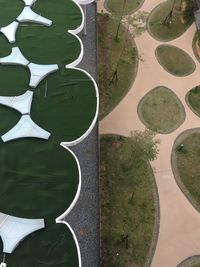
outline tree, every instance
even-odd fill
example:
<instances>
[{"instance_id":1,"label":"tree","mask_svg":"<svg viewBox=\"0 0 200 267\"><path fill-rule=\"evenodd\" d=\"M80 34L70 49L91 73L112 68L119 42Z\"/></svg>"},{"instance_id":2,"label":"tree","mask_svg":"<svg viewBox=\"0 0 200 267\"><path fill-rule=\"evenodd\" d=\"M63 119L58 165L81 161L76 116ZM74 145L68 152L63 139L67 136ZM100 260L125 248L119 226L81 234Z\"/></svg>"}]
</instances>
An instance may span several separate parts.
<instances>
[{"instance_id":1,"label":"tree","mask_svg":"<svg viewBox=\"0 0 200 267\"><path fill-rule=\"evenodd\" d=\"M145 164L149 161L156 159L158 152L158 145L159 141L158 140L153 137L155 137L155 133L149 130L142 131L144 132L139 131L131 132L131 135L125 140L124 144L121 149L120 154L121 152L121 158L123 166L123 168L128 170L134 167L133 171L133 172L137 173L136 176L140 171L141 173L143 164ZM134 162L134 166L133 165Z\"/></svg>"},{"instance_id":2,"label":"tree","mask_svg":"<svg viewBox=\"0 0 200 267\"><path fill-rule=\"evenodd\" d=\"M180 11L178 12L181 12L184 19L186 21L190 20L193 16L193 12L194 2L193 0L173 0L171 8L169 12L165 18L164 19L162 23L163 25L170 26L173 22L173 18L175 9L176 8L174 7L179 5L179 8L176 9Z\"/></svg>"},{"instance_id":3,"label":"tree","mask_svg":"<svg viewBox=\"0 0 200 267\"><path fill-rule=\"evenodd\" d=\"M126 4L126 1L128 0L123 0L123 2L122 13L121 13L118 25L116 34L115 39L117 42L119 38L119 31L123 17Z\"/></svg>"},{"instance_id":4,"label":"tree","mask_svg":"<svg viewBox=\"0 0 200 267\"><path fill-rule=\"evenodd\" d=\"M122 50L119 57L117 62L116 67L111 76L109 83L109 85L114 84L116 86L118 82L118 70L120 63L121 58L123 53L123 48Z\"/></svg>"},{"instance_id":5,"label":"tree","mask_svg":"<svg viewBox=\"0 0 200 267\"><path fill-rule=\"evenodd\" d=\"M183 17L185 21L187 21L191 20L194 16L194 1L192 0L183 0L186 2L185 3L185 7L184 5L182 9L183 15ZM182 0L181 2L184 1Z\"/></svg>"},{"instance_id":6,"label":"tree","mask_svg":"<svg viewBox=\"0 0 200 267\"><path fill-rule=\"evenodd\" d=\"M162 24L168 26L173 23L173 14L175 6L176 0L174 0L172 4L172 6L169 12L163 21Z\"/></svg>"},{"instance_id":7,"label":"tree","mask_svg":"<svg viewBox=\"0 0 200 267\"><path fill-rule=\"evenodd\" d=\"M121 173L123 174L121 178L126 180L125 184L129 180L134 180L140 181L144 175L148 175L146 173L147 170L146 165L148 162L156 159L158 152L158 145L159 141L155 137L155 133L149 130L139 131L131 132L130 137L124 139L121 147L119 151L120 159L119 163L120 167L118 166L122 170ZM113 242L117 243L128 250L129 244L129 235L132 228L132 214L130 214L129 209L130 208L125 201L121 201L123 202L118 203L117 215L118 219L115 225L112 226L112 231L107 235L112 236ZM130 190L133 183L130 181ZM123 194L123 192L118 192L118 194ZM137 187L137 181L135 185Z\"/></svg>"}]
</instances>

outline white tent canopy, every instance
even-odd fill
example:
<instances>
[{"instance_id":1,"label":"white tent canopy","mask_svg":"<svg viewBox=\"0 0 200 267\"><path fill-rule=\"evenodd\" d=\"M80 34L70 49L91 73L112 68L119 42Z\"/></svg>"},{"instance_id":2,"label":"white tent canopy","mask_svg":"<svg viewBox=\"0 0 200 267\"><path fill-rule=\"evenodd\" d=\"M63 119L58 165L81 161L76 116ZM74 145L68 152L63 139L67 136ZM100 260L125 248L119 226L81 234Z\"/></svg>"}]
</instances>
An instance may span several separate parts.
<instances>
[{"instance_id":1,"label":"white tent canopy","mask_svg":"<svg viewBox=\"0 0 200 267\"><path fill-rule=\"evenodd\" d=\"M15 37L17 29L19 25L19 23L15 21L13 22L8 25L4 27L0 28L0 32L2 32L8 40L10 43L14 43L16 41L16 37Z\"/></svg>"},{"instance_id":2,"label":"white tent canopy","mask_svg":"<svg viewBox=\"0 0 200 267\"><path fill-rule=\"evenodd\" d=\"M27 65L30 71L31 75L29 86L33 87L35 88L45 77L51 73L52 73L58 70L59 68L57 64L44 65L31 63Z\"/></svg>"},{"instance_id":3,"label":"white tent canopy","mask_svg":"<svg viewBox=\"0 0 200 267\"><path fill-rule=\"evenodd\" d=\"M6 253L12 253L22 240L30 234L36 231L45 227L44 220L45 219L26 219L12 216L4 214L5 213L0 213L0 235L2 239L3 245L3 252Z\"/></svg>"},{"instance_id":4,"label":"white tent canopy","mask_svg":"<svg viewBox=\"0 0 200 267\"><path fill-rule=\"evenodd\" d=\"M0 64L7 65L21 65L25 67L28 67L31 74L29 86L34 87L34 88L47 76L51 73L52 73L58 70L59 68L57 64L51 64L45 65L32 63L27 60L23 55L19 48L17 47L13 47L10 55L6 56L7 57L0 58Z\"/></svg>"},{"instance_id":5,"label":"white tent canopy","mask_svg":"<svg viewBox=\"0 0 200 267\"><path fill-rule=\"evenodd\" d=\"M32 100L33 96L33 92L29 90L24 93L24 94L17 96L10 97L4 96L0 96L0 104L7 106L16 110L22 114L29 114L31 109Z\"/></svg>"},{"instance_id":6,"label":"white tent canopy","mask_svg":"<svg viewBox=\"0 0 200 267\"><path fill-rule=\"evenodd\" d=\"M51 26L52 25L52 21L48 19L41 16L33 11L30 7L31 6L26 6L21 13L17 18L17 21L22 22L32 22L48 26Z\"/></svg>"},{"instance_id":7,"label":"white tent canopy","mask_svg":"<svg viewBox=\"0 0 200 267\"><path fill-rule=\"evenodd\" d=\"M8 64L15 65L19 65L26 66L30 63L29 62L23 55L18 47L13 47L10 55L6 56L7 57L0 58L0 62L1 64L10 65Z\"/></svg>"},{"instance_id":8,"label":"white tent canopy","mask_svg":"<svg viewBox=\"0 0 200 267\"><path fill-rule=\"evenodd\" d=\"M12 140L30 137L44 139L46 140L49 139L50 135L50 133L40 127L35 123L32 120L29 115L23 115L19 121L14 127L1 137L4 142L7 142Z\"/></svg>"}]
</instances>

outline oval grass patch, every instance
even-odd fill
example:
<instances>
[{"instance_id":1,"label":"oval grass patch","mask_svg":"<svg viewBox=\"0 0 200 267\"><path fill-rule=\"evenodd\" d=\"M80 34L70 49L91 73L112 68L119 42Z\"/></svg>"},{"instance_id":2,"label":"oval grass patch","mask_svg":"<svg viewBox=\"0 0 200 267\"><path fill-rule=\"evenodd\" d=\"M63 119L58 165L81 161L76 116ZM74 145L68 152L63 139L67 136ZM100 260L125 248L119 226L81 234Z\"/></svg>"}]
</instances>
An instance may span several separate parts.
<instances>
[{"instance_id":1,"label":"oval grass patch","mask_svg":"<svg viewBox=\"0 0 200 267\"><path fill-rule=\"evenodd\" d=\"M147 127L156 132L164 134L170 133L181 125L185 118L185 113L184 108L180 101L174 93L169 89L163 86L160 86L155 88L143 97L138 106L138 114L141 120Z\"/></svg>"},{"instance_id":2,"label":"oval grass patch","mask_svg":"<svg viewBox=\"0 0 200 267\"><path fill-rule=\"evenodd\" d=\"M151 35L156 39L160 40L161 41L169 41L174 39L182 35L188 28L192 23L193 21L193 16L189 17L188 16L184 19L181 14L180 9L180 0L176 1L173 13L173 21L171 24L167 25L163 22L169 14L173 4L172 0L168 0L168 1L162 3L155 7L151 13L148 20L148 30ZM184 24L183 22L183 18L185 22Z\"/></svg>"},{"instance_id":3,"label":"oval grass patch","mask_svg":"<svg viewBox=\"0 0 200 267\"><path fill-rule=\"evenodd\" d=\"M157 47L155 52L157 60L164 69L171 74L177 76L185 76L189 75L195 71L196 66L193 60L192 59L186 52L179 48L174 46L168 45L161 45Z\"/></svg>"}]
</instances>

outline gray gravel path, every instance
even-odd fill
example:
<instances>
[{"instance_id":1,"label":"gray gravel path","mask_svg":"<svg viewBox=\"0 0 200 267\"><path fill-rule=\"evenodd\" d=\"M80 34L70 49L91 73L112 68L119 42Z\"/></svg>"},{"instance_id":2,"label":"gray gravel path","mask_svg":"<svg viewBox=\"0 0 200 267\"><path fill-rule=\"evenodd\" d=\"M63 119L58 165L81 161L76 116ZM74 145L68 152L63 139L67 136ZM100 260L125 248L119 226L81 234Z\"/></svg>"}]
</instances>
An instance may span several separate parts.
<instances>
[{"instance_id":1,"label":"gray gravel path","mask_svg":"<svg viewBox=\"0 0 200 267\"><path fill-rule=\"evenodd\" d=\"M84 141L72 148L72 149L76 154L80 163L82 171L82 190L78 202L66 219L69 222L76 234L80 247L82 259L82 267L100 267L100 239L99 198L98 155L98 123L89 136ZM79 66L80 67L86 70L96 79L97 75L97 60L96 55L97 51L96 34L96 4L94 3L87 6L87 36L80 35L81 38L84 44L84 56L83 60Z\"/></svg>"}]
</instances>

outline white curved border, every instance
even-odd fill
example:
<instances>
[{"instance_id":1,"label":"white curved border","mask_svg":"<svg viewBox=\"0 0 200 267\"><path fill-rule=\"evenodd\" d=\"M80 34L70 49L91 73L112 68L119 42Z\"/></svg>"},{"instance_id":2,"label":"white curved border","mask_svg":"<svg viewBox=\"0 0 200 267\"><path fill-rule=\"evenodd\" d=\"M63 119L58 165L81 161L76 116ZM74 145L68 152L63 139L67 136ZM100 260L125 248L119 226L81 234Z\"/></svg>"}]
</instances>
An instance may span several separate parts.
<instances>
[{"instance_id":1,"label":"white curved border","mask_svg":"<svg viewBox=\"0 0 200 267\"><path fill-rule=\"evenodd\" d=\"M79 267L82 267L82 262L80 248L76 235L69 223L67 223L64 219L70 212L74 207L78 200L80 195L82 184L82 177L80 164L78 159L74 152L69 148L67 147L62 143L60 145L64 148L68 150L74 158L76 162L78 170L78 172L79 180L76 194L74 199L68 208L63 214L56 218L56 223L62 223L68 226L69 229L72 234L73 237L76 245L78 257Z\"/></svg>"},{"instance_id":2,"label":"white curved border","mask_svg":"<svg viewBox=\"0 0 200 267\"><path fill-rule=\"evenodd\" d=\"M96 123L98 117L99 109L99 93L97 85L93 77L86 71L82 69L76 67L81 61L83 57L84 53L84 47L82 41L79 36L76 35L81 32L83 30L84 26L84 22L85 18L84 13L82 8L78 2L78 0L72 0L79 8L82 15L82 20L81 25L77 28L73 30L68 30L68 32L78 39L81 49L80 53L77 59L69 64L68 63L65 67L68 69L74 69L82 72L88 76L93 83L95 89L96 95L96 101L97 105L96 106L96 110L95 115L91 124L88 129L83 135L76 139L72 141L66 142L62 142L64 145L69 147L77 144L84 140L90 133L94 127L94 126Z\"/></svg>"},{"instance_id":3,"label":"white curved border","mask_svg":"<svg viewBox=\"0 0 200 267\"><path fill-rule=\"evenodd\" d=\"M64 145L69 147L77 144L84 140L90 133L94 127L95 124L97 120L99 111L99 93L97 85L93 77L86 71L82 69L76 67L81 61L83 57L84 53L84 47L82 41L77 34L83 29L84 25L84 13L82 8L78 2L78 0L72 0L79 8L82 15L82 22L80 26L77 29L73 30L68 30L68 32L77 38L79 42L81 47L81 51L78 58L74 61L71 63L66 65L65 67L68 69L74 69L82 72L88 76L91 80L93 83L95 89L96 95L96 102L97 102L95 115L93 120L87 131L81 136L78 138L72 141L66 142L62 142Z\"/></svg>"},{"instance_id":4,"label":"white curved border","mask_svg":"<svg viewBox=\"0 0 200 267\"><path fill-rule=\"evenodd\" d=\"M82 263L80 247L75 233L69 223L64 220L67 215L69 214L76 204L79 198L81 190L82 184L82 177L80 164L78 159L74 152L68 147L73 146L79 143L85 139L90 133L94 127L96 123L98 117L99 107L99 93L97 85L93 77L86 71L82 69L76 67L81 61L83 57L84 51L84 49L82 41L77 35L79 33L83 30L85 17L84 14L83 10L80 5L80 3L83 4L90 3L94 1L92 0L71 0L79 7L82 17L82 21L80 26L73 30L68 30L68 32L78 39L81 49L80 53L77 59L71 63L65 66L68 69L74 69L82 72L86 74L91 80L93 82L96 94L96 110L95 115L92 122L87 130L83 135L76 139L72 141L68 142L61 142L60 145L64 148L68 150L74 158L76 162L78 170L79 180L76 194L74 199L66 211L58 217L55 219L56 223L61 223L67 225L67 226L71 233L74 239L74 241L76 245L78 257L79 267L82 267Z\"/></svg>"}]
</instances>

